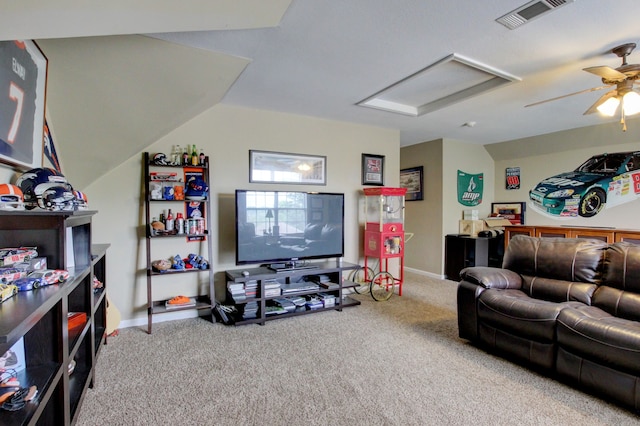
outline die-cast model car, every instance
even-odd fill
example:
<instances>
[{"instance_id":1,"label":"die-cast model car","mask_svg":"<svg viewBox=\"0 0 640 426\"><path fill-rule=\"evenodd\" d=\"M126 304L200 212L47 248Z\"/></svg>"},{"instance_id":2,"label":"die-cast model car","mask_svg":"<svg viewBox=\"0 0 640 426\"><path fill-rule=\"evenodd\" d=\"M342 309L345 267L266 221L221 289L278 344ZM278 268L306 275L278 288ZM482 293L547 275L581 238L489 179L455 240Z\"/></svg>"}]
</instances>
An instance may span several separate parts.
<instances>
[{"instance_id":1,"label":"die-cast model car","mask_svg":"<svg viewBox=\"0 0 640 426\"><path fill-rule=\"evenodd\" d=\"M27 291L38 288L43 286L65 282L69 277L68 271L64 270L58 270L47 269L43 270L37 270L32 272L27 276L14 281L14 285L17 286L19 291Z\"/></svg>"},{"instance_id":2,"label":"die-cast model car","mask_svg":"<svg viewBox=\"0 0 640 426\"><path fill-rule=\"evenodd\" d=\"M20 247L16 248L0 248L0 266L6 266L18 263L27 261L38 256L37 252L36 247Z\"/></svg>"},{"instance_id":3,"label":"die-cast model car","mask_svg":"<svg viewBox=\"0 0 640 426\"><path fill-rule=\"evenodd\" d=\"M10 284L17 279L25 277L27 273L26 269L22 269L11 267L2 267L0 270L0 283L5 284Z\"/></svg>"},{"instance_id":4,"label":"die-cast model car","mask_svg":"<svg viewBox=\"0 0 640 426\"><path fill-rule=\"evenodd\" d=\"M15 285L9 284L0 284L0 303L5 301L13 296L18 293L18 289Z\"/></svg>"}]
</instances>

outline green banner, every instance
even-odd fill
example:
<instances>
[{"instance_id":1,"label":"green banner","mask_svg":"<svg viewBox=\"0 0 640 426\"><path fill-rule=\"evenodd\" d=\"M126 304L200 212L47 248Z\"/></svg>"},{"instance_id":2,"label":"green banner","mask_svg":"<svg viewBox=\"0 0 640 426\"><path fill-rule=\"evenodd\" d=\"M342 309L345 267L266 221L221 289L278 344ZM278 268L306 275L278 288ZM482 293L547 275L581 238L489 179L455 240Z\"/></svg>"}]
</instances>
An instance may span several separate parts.
<instances>
[{"instance_id":1,"label":"green banner","mask_svg":"<svg viewBox=\"0 0 640 426\"><path fill-rule=\"evenodd\" d=\"M458 170L458 179L457 183L458 189L458 202L463 205L468 206L476 206L482 202L483 184L483 173L477 174L471 174Z\"/></svg>"}]
</instances>

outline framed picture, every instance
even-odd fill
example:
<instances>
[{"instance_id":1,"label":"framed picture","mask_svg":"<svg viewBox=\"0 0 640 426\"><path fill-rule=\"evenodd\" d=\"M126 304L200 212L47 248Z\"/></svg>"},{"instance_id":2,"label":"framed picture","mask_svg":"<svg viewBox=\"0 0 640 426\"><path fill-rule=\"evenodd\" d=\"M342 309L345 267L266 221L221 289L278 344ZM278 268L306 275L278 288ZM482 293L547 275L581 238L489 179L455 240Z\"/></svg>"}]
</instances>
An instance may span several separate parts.
<instances>
[{"instance_id":1,"label":"framed picture","mask_svg":"<svg viewBox=\"0 0 640 426\"><path fill-rule=\"evenodd\" d=\"M418 166L418 167L402 169L400 172L400 187L408 189L405 196L405 201L412 201L423 200L423 166Z\"/></svg>"},{"instance_id":2,"label":"framed picture","mask_svg":"<svg viewBox=\"0 0 640 426\"><path fill-rule=\"evenodd\" d=\"M34 42L30 40L16 40L12 41L0 41L0 79L0 93L4 93L0 99L0 161L25 169L41 167L42 163L47 69L47 59Z\"/></svg>"},{"instance_id":3,"label":"framed picture","mask_svg":"<svg viewBox=\"0 0 640 426\"><path fill-rule=\"evenodd\" d=\"M384 156L371 154L362 154L362 185L377 185L381 186L384 185Z\"/></svg>"},{"instance_id":4,"label":"framed picture","mask_svg":"<svg viewBox=\"0 0 640 426\"><path fill-rule=\"evenodd\" d=\"M326 156L320 156L253 150L249 150L249 181L252 183L284 183L318 185L326 185Z\"/></svg>"},{"instance_id":5,"label":"framed picture","mask_svg":"<svg viewBox=\"0 0 640 426\"><path fill-rule=\"evenodd\" d=\"M525 216L526 202L514 202L512 203L492 203L492 209L491 211L493 216L499 215L507 219L514 225L525 225Z\"/></svg>"}]
</instances>

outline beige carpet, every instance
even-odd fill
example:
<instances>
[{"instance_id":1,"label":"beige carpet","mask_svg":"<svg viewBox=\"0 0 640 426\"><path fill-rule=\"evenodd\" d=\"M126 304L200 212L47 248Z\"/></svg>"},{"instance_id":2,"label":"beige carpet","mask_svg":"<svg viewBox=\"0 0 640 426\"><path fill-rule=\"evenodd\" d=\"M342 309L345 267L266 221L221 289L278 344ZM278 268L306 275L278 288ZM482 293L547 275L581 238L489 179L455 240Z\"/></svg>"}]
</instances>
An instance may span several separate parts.
<instances>
[{"instance_id":1,"label":"beige carpet","mask_svg":"<svg viewBox=\"0 0 640 426\"><path fill-rule=\"evenodd\" d=\"M407 272L403 297L395 295L387 302L375 302L369 295L355 295L363 302L359 307L267 322L266 326L229 327L199 319L182 320L154 325L154 335L149 335L141 328L124 329L104 347L98 361L95 387L87 392L78 420L78 425L145 425L168 424L195 425L585 425L630 425L639 423L639 418L630 412L477 349L458 337L455 305L456 283L431 279Z\"/></svg>"}]
</instances>

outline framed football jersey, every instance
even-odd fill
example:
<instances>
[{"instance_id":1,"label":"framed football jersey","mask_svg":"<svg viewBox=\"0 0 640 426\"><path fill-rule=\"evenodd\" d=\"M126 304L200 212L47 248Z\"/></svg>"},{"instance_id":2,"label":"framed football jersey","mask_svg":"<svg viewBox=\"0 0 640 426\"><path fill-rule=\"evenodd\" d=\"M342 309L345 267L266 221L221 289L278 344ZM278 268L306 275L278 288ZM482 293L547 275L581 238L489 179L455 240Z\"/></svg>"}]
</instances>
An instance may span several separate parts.
<instances>
[{"instance_id":1,"label":"framed football jersey","mask_svg":"<svg viewBox=\"0 0 640 426\"><path fill-rule=\"evenodd\" d=\"M42 163L44 120L47 70L47 59L34 42L30 40L0 41L0 161L27 169L40 167Z\"/></svg>"}]
</instances>

